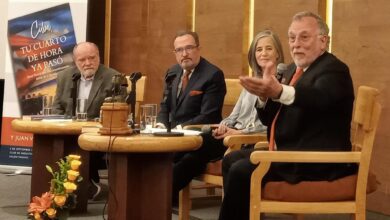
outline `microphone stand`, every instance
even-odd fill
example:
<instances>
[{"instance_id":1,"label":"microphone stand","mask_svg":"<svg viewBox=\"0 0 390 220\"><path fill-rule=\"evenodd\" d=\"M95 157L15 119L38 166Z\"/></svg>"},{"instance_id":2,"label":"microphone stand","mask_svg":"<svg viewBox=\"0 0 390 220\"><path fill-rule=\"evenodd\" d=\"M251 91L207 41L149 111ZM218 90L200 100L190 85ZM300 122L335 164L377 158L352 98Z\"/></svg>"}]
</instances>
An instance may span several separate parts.
<instances>
[{"instance_id":1,"label":"microphone stand","mask_svg":"<svg viewBox=\"0 0 390 220\"><path fill-rule=\"evenodd\" d=\"M81 76L81 74L79 73L74 73L72 77L73 84L72 87L71 92L72 104L72 113L71 117L75 117L76 115L76 108L77 92L78 88L77 83Z\"/></svg>"},{"instance_id":2,"label":"microphone stand","mask_svg":"<svg viewBox=\"0 0 390 220\"><path fill-rule=\"evenodd\" d=\"M166 81L167 85L167 87L165 91L164 92L164 100L166 104L167 108L168 115L167 130L166 132L154 132L153 135L158 136L170 137L175 136L182 136L185 134L181 132L173 132L171 131L172 121L171 105L172 95L172 83L175 77L175 75L171 77L167 77Z\"/></svg>"},{"instance_id":3,"label":"microphone stand","mask_svg":"<svg viewBox=\"0 0 390 220\"><path fill-rule=\"evenodd\" d=\"M131 111L132 113L132 120L133 124L132 122L131 127L134 131L135 127L135 113L136 97L136 84L135 82L131 82L131 90L129 95Z\"/></svg>"},{"instance_id":4,"label":"microphone stand","mask_svg":"<svg viewBox=\"0 0 390 220\"><path fill-rule=\"evenodd\" d=\"M135 72L131 74L129 78L130 78L131 86L131 90L127 97L126 98L126 103L130 105L130 109L132 113L132 122L131 127L134 131L135 129L135 115L136 97L136 82L142 77L142 73L138 72Z\"/></svg>"}]
</instances>

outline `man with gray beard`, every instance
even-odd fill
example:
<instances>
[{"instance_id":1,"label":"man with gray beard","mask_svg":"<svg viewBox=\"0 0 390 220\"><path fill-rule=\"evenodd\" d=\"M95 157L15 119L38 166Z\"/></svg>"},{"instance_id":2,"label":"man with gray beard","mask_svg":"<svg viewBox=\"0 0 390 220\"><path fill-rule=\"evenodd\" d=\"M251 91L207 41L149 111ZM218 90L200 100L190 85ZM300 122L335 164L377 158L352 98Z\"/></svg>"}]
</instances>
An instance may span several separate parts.
<instances>
[{"instance_id":1,"label":"man with gray beard","mask_svg":"<svg viewBox=\"0 0 390 220\"><path fill-rule=\"evenodd\" d=\"M95 44L90 42L83 42L76 45L73 50L73 57L76 67L69 68L58 74L57 81L57 86L56 93L53 104L53 113L68 116L74 116L74 108L75 104L74 99L86 99L87 101L86 105L87 117L89 119L99 118L100 110L105 98L111 96L112 86L112 77L115 75L120 73L113 69L106 67L100 63L99 50ZM104 153L102 152L91 152L90 157L90 180L91 184L90 191L90 198L97 201L102 189L98 172L98 169L105 169L105 163L103 159ZM72 92L76 91L75 97L72 96ZM76 90L73 89L76 85Z\"/></svg>"}]
</instances>

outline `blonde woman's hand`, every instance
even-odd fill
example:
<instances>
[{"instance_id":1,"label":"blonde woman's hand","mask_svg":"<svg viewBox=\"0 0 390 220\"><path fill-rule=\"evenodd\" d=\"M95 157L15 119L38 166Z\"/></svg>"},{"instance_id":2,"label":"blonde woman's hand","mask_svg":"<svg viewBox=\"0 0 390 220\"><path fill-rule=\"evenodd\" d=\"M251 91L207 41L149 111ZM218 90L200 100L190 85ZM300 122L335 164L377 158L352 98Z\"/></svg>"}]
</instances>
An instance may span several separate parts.
<instances>
[{"instance_id":1,"label":"blonde woman's hand","mask_svg":"<svg viewBox=\"0 0 390 220\"><path fill-rule=\"evenodd\" d=\"M242 132L238 130L231 128L223 124L220 124L218 128L214 129L212 133L213 137L217 139L222 139L227 136L231 135L235 135L243 133Z\"/></svg>"}]
</instances>

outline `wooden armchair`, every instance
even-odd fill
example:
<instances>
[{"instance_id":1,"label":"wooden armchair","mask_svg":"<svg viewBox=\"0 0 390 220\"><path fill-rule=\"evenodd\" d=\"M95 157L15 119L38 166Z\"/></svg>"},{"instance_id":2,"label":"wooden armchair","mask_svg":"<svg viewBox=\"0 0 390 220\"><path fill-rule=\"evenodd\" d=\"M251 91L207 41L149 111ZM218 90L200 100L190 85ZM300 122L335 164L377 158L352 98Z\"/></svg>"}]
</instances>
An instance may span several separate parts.
<instances>
[{"instance_id":1,"label":"wooden armchair","mask_svg":"<svg viewBox=\"0 0 390 220\"><path fill-rule=\"evenodd\" d=\"M222 188L222 164L221 160L214 162L210 162L207 167L205 173L200 176L195 178L197 180L206 183L198 188L206 188L209 194L213 194L215 187ZM228 148L225 154L230 152L241 148L242 144L254 144L260 141L266 140L266 133L254 133L256 134L240 135L235 135L229 136L224 139L224 145ZM227 89L227 93L225 97L224 103L224 107L233 107L236 103L241 92L242 88L240 84L238 79L225 79ZM189 185L180 191L179 200L179 220L188 220L190 217L190 209L191 205L190 192L191 186ZM187 129L192 128L201 129L203 125L188 126Z\"/></svg>"},{"instance_id":2,"label":"wooden armchair","mask_svg":"<svg viewBox=\"0 0 390 220\"><path fill-rule=\"evenodd\" d=\"M228 136L224 138L224 145L228 148L224 155L230 152L241 149L242 144L254 144L258 142L267 141L266 133L252 133L254 134L236 135ZM193 179L197 180L205 183L206 185L202 187L209 190L211 186L212 187L222 187L223 183L222 174L222 160L219 160L215 162L210 162L207 167L205 173ZM180 191L179 200L179 220L189 220L190 218L191 201L190 194L191 186L190 184Z\"/></svg>"},{"instance_id":3,"label":"wooden armchair","mask_svg":"<svg viewBox=\"0 0 390 220\"><path fill-rule=\"evenodd\" d=\"M350 213L354 214L354 219L360 220L364 220L366 216L366 194L375 190L376 184L375 178L369 178L369 167L374 140L377 126L381 110L381 106L376 99L380 92L376 89L365 86L360 86L358 92L353 119L353 127L352 138L353 148L352 152L280 152L276 151L272 152L255 152L251 154L251 158L252 163L256 164L260 163L253 173L251 179L250 206L250 220L260 220L260 213L317 213L321 214L330 213ZM266 184L264 188L260 188L262 179L268 170L272 162L327 163L359 163L358 174L345 177L331 182L323 181L304 181L294 185L283 182L270 182Z\"/></svg>"}]
</instances>

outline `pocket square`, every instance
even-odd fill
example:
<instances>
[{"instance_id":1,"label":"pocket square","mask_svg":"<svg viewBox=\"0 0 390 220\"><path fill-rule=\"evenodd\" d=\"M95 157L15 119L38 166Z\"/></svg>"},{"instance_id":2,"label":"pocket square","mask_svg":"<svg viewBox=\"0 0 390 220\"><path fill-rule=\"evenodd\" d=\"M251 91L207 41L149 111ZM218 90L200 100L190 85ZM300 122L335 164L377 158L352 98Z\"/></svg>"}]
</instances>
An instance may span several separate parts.
<instances>
[{"instance_id":1,"label":"pocket square","mask_svg":"<svg viewBox=\"0 0 390 220\"><path fill-rule=\"evenodd\" d=\"M190 91L189 95L192 96L194 96L199 95L203 93L203 91L195 90L191 90L193 91Z\"/></svg>"}]
</instances>

